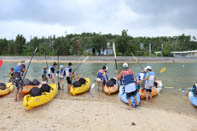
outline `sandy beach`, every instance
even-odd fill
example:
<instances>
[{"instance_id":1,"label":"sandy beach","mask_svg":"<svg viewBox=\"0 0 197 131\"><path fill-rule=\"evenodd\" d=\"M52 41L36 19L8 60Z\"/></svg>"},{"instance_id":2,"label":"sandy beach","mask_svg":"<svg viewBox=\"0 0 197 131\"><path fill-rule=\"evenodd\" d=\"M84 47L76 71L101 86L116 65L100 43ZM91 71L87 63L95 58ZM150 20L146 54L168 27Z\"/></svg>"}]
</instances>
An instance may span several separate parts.
<instances>
[{"instance_id":1,"label":"sandy beach","mask_svg":"<svg viewBox=\"0 0 197 131\"><path fill-rule=\"evenodd\" d=\"M19 131L59 131L72 130L76 131L80 130L87 131L110 131L108 130L117 131L124 131L128 130L143 131L196 131L197 127L197 118L194 116L189 116L176 112L165 111L165 110L151 108L151 105L147 105L142 102L142 105L132 110L128 110L128 106L120 101L116 102L117 98L113 101L107 101L103 99L92 98L92 100L90 96L88 99L83 99L83 96L79 96L73 97L63 92L59 92L55 99L49 103L29 111L26 111L24 107L21 102L13 102L13 93L8 95L1 98L0 115L1 115L0 120L0 131L12 131L10 130Z\"/></svg>"}]
</instances>

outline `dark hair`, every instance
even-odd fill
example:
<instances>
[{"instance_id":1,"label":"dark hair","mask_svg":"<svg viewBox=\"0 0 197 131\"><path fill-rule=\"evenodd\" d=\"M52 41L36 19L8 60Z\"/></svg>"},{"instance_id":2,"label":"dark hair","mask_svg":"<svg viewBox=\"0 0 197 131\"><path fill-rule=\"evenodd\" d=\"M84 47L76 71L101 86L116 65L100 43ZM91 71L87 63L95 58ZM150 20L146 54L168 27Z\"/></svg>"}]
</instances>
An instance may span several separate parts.
<instances>
[{"instance_id":1,"label":"dark hair","mask_svg":"<svg viewBox=\"0 0 197 131\"><path fill-rule=\"evenodd\" d=\"M106 69L106 65L105 67L104 65L102 69Z\"/></svg>"},{"instance_id":2,"label":"dark hair","mask_svg":"<svg viewBox=\"0 0 197 131\"><path fill-rule=\"evenodd\" d=\"M68 66L71 66L73 64L70 62L69 61Z\"/></svg>"},{"instance_id":3,"label":"dark hair","mask_svg":"<svg viewBox=\"0 0 197 131\"><path fill-rule=\"evenodd\" d=\"M55 62L54 61L53 66L56 66L58 64Z\"/></svg>"},{"instance_id":4,"label":"dark hair","mask_svg":"<svg viewBox=\"0 0 197 131\"><path fill-rule=\"evenodd\" d=\"M14 68L10 68L10 70L14 70Z\"/></svg>"}]
</instances>

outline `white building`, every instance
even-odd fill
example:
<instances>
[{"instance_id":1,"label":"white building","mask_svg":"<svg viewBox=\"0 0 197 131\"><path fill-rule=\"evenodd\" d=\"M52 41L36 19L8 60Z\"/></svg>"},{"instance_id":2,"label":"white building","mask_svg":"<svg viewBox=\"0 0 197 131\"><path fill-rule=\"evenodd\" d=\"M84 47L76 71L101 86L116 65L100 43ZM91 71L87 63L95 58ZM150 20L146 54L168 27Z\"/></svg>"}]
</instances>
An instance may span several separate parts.
<instances>
[{"instance_id":1,"label":"white building","mask_svg":"<svg viewBox=\"0 0 197 131\"><path fill-rule=\"evenodd\" d=\"M175 57L197 57L197 50L193 50L189 51L172 51L171 54Z\"/></svg>"}]
</instances>

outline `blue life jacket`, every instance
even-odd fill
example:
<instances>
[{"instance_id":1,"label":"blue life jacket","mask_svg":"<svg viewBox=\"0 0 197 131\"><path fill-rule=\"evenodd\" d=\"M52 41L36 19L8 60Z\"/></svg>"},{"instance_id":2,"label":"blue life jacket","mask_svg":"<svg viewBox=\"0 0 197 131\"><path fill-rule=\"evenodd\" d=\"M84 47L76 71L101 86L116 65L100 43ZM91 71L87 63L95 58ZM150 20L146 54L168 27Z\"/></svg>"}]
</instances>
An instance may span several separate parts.
<instances>
[{"instance_id":1,"label":"blue life jacket","mask_svg":"<svg viewBox=\"0 0 197 131\"><path fill-rule=\"evenodd\" d=\"M97 78L101 78L99 79L103 80L103 72L102 74L103 70L101 69L100 69L97 74Z\"/></svg>"},{"instance_id":2,"label":"blue life jacket","mask_svg":"<svg viewBox=\"0 0 197 131\"><path fill-rule=\"evenodd\" d=\"M136 75L138 82L143 79L145 79L146 75L146 72L139 72L141 73L137 73Z\"/></svg>"},{"instance_id":3,"label":"blue life jacket","mask_svg":"<svg viewBox=\"0 0 197 131\"><path fill-rule=\"evenodd\" d=\"M15 65L14 72L21 72L21 67L22 66L18 65L16 67Z\"/></svg>"},{"instance_id":4,"label":"blue life jacket","mask_svg":"<svg viewBox=\"0 0 197 131\"><path fill-rule=\"evenodd\" d=\"M42 72L42 76L45 76L47 72L45 72L47 71L43 69Z\"/></svg>"},{"instance_id":5,"label":"blue life jacket","mask_svg":"<svg viewBox=\"0 0 197 131\"><path fill-rule=\"evenodd\" d=\"M150 76L149 77L148 81L154 81L155 73L153 72L149 72L146 74Z\"/></svg>"}]
</instances>

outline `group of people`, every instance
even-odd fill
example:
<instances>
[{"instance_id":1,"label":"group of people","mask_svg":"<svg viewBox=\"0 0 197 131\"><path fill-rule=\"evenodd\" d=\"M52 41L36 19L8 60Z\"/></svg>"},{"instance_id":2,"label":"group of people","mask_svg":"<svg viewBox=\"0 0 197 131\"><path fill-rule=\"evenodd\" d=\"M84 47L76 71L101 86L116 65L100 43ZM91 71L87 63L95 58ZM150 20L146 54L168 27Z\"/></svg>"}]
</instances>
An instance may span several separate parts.
<instances>
[{"instance_id":1,"label":"group of people","mask_svg":"<svg viewBox=\"0 0 197 131\"><path fill-rule=\"evenodd\" d=\"M131 97L134 97L137 104L138 106L139 102L137 100L136 95L139 89L138 87L142 87L146 92L146 100L148 101L152 99L152 89L154 85L154 81L156 80L156 76L154 72L152 72L152 68L149 66L145 67L143 72L140 73L137 77L129 67L128 63L124 63L123 65L123 69L118 75L118 73L117 69L115 72L117 81L118 80L120 80L120 84L124 86L125 92L128 100L129 106L130 109L131 107ZM50 81L50 83L55 83L55 77L58 76L58 84L59 89L64 89L64 82L66 79L67 83L67 91L69 92L72 84L72 80L75 76L75 73L72 72L72 63L68 63L68 67L64 67L64 65L60 65L58 71L57 67L58 65L55 61L52 65L48 67L44 67L42 71L42 82L40 83L48 83L48 78ZM15 66L15 68L11 68L9 73L10 81L12 81L15 85L16 89L15 90L14 96L16 101L18 101L20 97L20 93L22 89L23 85L23 77L25 72L27 72L27 71L24 59ZM107 66L103 66L102 69L98 70L97 75L97 87L103 89L103 87L107 84L108 80L108 76L107 72L108 68Z\"/></svg>"},{"instance_id":2,"label":"group of people","mask_svg":"<svg viewBox=\"0 0 197 131\"><path fill-rule=\"evenodd\" d=\"M53 64L54 65L49 66L49 70L48 67L44 67L42 71L42 80L44 83L48 83L48 77L50 81L50 83L55 83L55 76L58 76L59 80L58 78L58 82L59 86L58 84L59 89L65 90L64 89L64 82L66 78L67 83L67 87L68 93L72 84L72 80L75 76L75 73L72 72L72 66L73 64L69 62L67 67L65 69L64 65L60 65L59 68L59 70L56 69L58 65L55 61ZM47 70L48 68L48 72Z\"/></svg>"},{"instance_id":3,"label":"group of people","mask_svg":"<svg viewBox=\"0 0 197 131\"><path fill-rule=\"evenodd\" d=\"M67 84L67 89L69 93L70 89L70 88L72 84L72 78L74 77L74 73L72 71L72 63L68 63L68 65L65 69L63 65L60 65L60 69L58 70L56 69L58 65L55 61L53 64L53 65L50 66L48 70L48 67L44 67L42 71L42 84L47 84L48 82L48 77L50 81L50 83L55 83L55 76L59 76L58 82L59 84L59 89L64 89L64 81L66 78ZM15 101L19 101L20 100L20 96L22 89L24 85L24 76L25 72L27 72L26 66L25 64L25 60L21 60L15 67L10 69L9 76L9 81L14 83L15 87L16 87L14 91L14 99Z\"/></svg>"},{"instance_id":4,"label":"group of people","mask_svg":"<svg viewBox=\"0 0 197 131\"><path fill-rule=\"evenodd\" d=\"M144 68L144 71L140 73L141 74L136 77L136 76L130 68L129 70L129 66L128 63L124 63L122 67L123 67L123 70L122 70L119 75L117 69L115 72L117 81L118 80L120 80L120 83L123 87L124 85L125 92L128 100L129 108L130 109L132 108L131 103L131 97L134 97L136 102L136 105L139 105L139 103L137 100L136 95L139 90L139 86L140 87L143 89L145 89L146 95L146 101L149 102L152 98L152 88L154 87L154 83L156 79L156 75L152 70L151 66L146 66L148 67ZM103 88L107 82L108 81L107 68L106 66L102 66L104 67L98 71L97 74L97 84L98 88Z\"/></svg>"}]
</instances>

